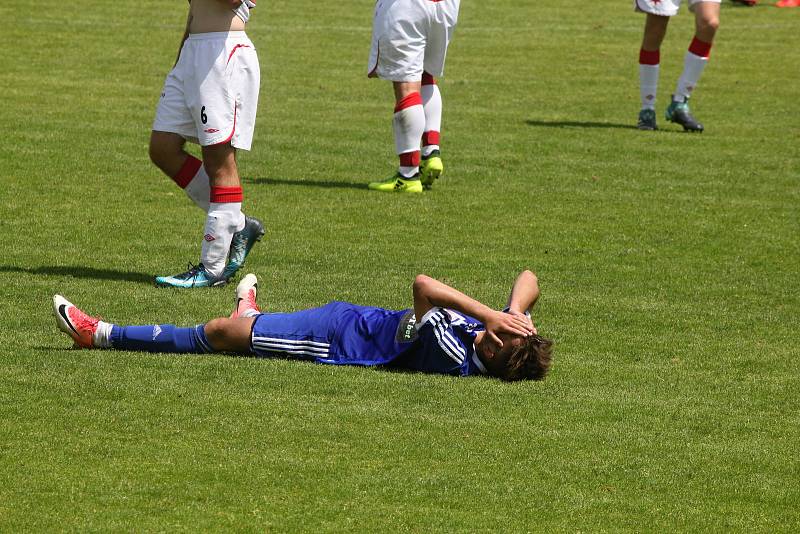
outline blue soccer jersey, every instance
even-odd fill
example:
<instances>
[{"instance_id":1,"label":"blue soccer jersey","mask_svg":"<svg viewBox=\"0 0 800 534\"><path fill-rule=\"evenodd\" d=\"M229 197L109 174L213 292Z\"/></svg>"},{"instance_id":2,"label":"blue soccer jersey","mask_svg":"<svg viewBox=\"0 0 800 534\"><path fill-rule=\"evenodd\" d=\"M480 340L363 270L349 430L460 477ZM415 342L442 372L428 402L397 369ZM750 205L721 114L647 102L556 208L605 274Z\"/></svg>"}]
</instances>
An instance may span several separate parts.
<instances>
[{"instance_id":1,"label":"blue soccer jersey","mask_svg":"<svg viewBox=\"0 0 800 534\"><path fill-rule=\"evenodd\" d=\"M484 326L473 318L450 309L435 307L426 313L416 326L417 334L417 342L414 349L402 354L391 365L418 371L438 373L459 376L487 374L486 369L476 354L474 343L477 333L484 330Z\"/></svg>"},{"instance_id":2,"label":"blue soccer jersey","mask_svg":"<svg viewBox=\"0 0 800 534\"><path fill-rule=\"evenodd\" d=\"M295 357L328 364L373 366L382 365L425 372L462 376L485 373L485 369L476 355L473 342L478 331L483 330L483 325L474 319L448 309L432 308L418 324L411 309L395 311L340 302L332 302L324 306L292 313L266 313L256 317L251 336L251 347L254 354L261 356Z\"/></svg>"}]
</instances>

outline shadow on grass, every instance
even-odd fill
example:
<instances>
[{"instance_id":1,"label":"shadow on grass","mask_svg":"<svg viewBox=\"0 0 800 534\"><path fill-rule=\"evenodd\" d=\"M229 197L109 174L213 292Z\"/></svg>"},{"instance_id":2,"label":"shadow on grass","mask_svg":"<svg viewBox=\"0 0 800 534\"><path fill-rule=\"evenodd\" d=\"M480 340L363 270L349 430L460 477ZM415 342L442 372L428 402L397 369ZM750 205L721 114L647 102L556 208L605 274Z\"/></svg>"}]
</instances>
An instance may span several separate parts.
<instances>
[{"instance_id":1,"label":"shadow on grass","mask_svg":"<svg viewBox=\"0 0 800 534\"><path fill-rule=\"evenodd\" d=\"M620 129L631 129L635 130L639 129L635 125L610 123L587 121L550 121L532 120L530 119L525 121L529 126L535 126L561 128L575 127L580 128Z\"/></svg>"},{"instance_id":2,"label":"shadow on grass","mask_svg":"<svg viewBox=\"0 0 800 534\"><path fill-rule=\"evenodd\" d=\"M100 269L78 266L46 266L31 268L27 268L16 266L0 265L0 273L23 273L35 275L58 276L69 276L75 278L132 282L153 285L154 283L154 275L127 271L121 271L109 269Z\"/></svg>"},{"instance_id":3,"label":"shadow on grass","mask_svg":"<svg viewBox=\"0 0 800 534\"><path fill-rule=\"evenodd\" d=\"M280 179L261 177L255 177L253 178L242 178L243 182L257 184L292 186L301 186L336 189L334 188L345 189L361 189L366 190L368 188L366 183L356 183L329 181L301 180L297 179Z\"/></svg>"}]
</instances>

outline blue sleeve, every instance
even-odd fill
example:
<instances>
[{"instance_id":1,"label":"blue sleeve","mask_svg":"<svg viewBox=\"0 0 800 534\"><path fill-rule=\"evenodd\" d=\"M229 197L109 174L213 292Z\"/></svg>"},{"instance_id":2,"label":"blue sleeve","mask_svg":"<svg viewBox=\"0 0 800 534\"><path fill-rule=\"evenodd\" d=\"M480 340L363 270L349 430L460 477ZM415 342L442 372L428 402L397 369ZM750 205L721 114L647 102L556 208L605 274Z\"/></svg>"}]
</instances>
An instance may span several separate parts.
<instances>
[{"instance_id":1,"label":"blue sleeve","mask_svg":"<svg viewBox=\"0 0 800 534\"><path fill-rule=\"evenodd\" d=\"M442 373L460 376L469 373L469 367L468 362L472 352L471 335L459 335L458 327L454 327L454 319L446 309L440 308L433 308L422 319L418 324L418 334L421 342L421 346L418 352L417 364L420 370ZM457 316L455 322L460 321Z\"/></svg>"}]
</instances>

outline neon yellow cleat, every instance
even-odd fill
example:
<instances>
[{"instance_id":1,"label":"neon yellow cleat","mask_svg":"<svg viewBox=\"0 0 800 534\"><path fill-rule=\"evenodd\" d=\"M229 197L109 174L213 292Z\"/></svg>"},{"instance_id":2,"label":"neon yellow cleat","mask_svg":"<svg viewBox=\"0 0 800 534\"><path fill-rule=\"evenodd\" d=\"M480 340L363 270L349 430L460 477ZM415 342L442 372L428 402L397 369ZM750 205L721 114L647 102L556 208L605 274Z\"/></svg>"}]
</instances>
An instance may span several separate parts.
<instances>
[{"instance_id":1,"label":"neon yellow cleat","mask_svg":"<svg viewBox=\"0 0 800 534\"><path fill-rule=\"evenodd\" d=\"M406 178L398 173L393 176L383 181L369 183L368 189L385 192L410 193L422 193L423 187L419 177L419 173L410 178Z\"/></svg>"},{"instance_id":2,"label":"neon yellow cleat","mask_svg":"<svg viewBox=\"0 0 800 534\"><path fill-rule=\"evenodd\" d=\"M424 189L430 189L436 179L438 179L442 174L444 169L439 150L434 150L430 155L421 159L420 166L420 180Z\"/></svg>"}]
</instances>

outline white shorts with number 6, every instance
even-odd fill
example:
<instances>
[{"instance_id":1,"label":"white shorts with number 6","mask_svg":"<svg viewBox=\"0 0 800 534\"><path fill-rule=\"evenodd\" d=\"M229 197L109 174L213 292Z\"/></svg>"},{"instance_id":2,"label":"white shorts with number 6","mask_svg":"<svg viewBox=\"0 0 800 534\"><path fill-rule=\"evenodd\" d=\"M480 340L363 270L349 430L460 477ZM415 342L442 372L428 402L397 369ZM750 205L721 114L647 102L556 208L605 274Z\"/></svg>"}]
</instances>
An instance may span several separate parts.
<instances>
[{"instance_id":1,"label":"white shorts with number 6","mask_svg":"<svg viewBox=\"0 0 800 534\"><path fill-rule=\"evenodd\" d=\"M443 74L446 52L457 22L460 0L378 0L376 4L368 72L370 76L375 76L392 81L420 81L423 71L437 77Z\"/></svg>"},{"instance_id":2,"label":"white shorts with number 6","mask_svg":"<svg viewBox=\"0 0 800 534\"><path fill-rule=\"evenodd\" d=\"M190 34L183 46L178 63L167 76L156 113L153 130L178 134L190 141L206 146L230 142L233 147L246 150L251 148L255 122L260 81L260 68L255 48L244 32L216 32L218 33Z\"/></svg>"},{"instance_id":3,"label":"white shorts with number 6","mask_svg":"<svg viewBox=\"0 0 800 534\"><path fill-rule=\"evenodd\" d=\"M683 0L634 0L634 10L661 16L673 16L677 14ZM688 0L689 8L692 12L696 4L703 2L721 3L721 0Z\"/></svg>"}]
</instances>

